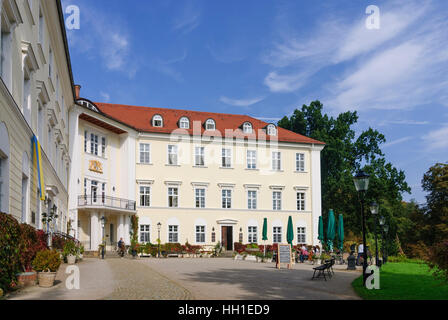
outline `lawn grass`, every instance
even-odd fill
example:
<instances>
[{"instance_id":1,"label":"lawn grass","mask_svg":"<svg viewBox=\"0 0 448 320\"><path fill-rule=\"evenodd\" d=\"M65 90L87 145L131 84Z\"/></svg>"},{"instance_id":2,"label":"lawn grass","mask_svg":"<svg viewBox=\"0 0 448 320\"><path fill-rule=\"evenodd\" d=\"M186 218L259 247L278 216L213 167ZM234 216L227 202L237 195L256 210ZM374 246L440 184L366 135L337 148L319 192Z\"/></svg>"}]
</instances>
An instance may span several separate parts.
<instances>
[{"instance_id":1,"label":"lawn grass","mask_svg":"<svg viewBox=\"0 0 448 320\"><path fill-rule=\"evenodd\" d=\"M357 294L364 299L371 300L448 300L448 283L438 280L434 277L426 264L401 262L399 263L388 263L382 266L380 272L380 290L369 290L363 287L361 276L353 281L352 285Z\"/></svg>"}]
</instances>

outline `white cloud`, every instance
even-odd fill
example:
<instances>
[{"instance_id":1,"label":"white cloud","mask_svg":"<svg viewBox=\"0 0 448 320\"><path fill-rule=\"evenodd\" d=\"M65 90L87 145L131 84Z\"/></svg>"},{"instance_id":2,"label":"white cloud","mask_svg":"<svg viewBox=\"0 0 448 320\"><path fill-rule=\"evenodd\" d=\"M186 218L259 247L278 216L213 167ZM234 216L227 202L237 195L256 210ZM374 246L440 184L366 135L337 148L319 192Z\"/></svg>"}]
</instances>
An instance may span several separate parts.
<instances>
[{"instance_id":1,"label":"white cloud","mask_svg":"<svg viewBox=\"0 0 448 320\"><path fill-rule=\"evenodd\" d=\"M118 15L112 15L104 13L104 11L91 7L91 3L84 1L74 3L80 7L81 19L81 29L67 30L67 36L71 49L86 55L91 59L100 59L103 66L110 71L117 71L125 73L129 78L133 78L136 72L136 68L133 60L131 56L131 50L130 35L127 29L126 22L120 19ZM64 5L72 4L67 1Z\"/></svg>"},{"instance_id":2,"label":"white cloud","mask_svg":"<svg viewBox=\"0 0 448 320\"><path fill-rule=\"evenodd\" d=\"M264 97L251 98L247 99L234 99L223 96L221 98L220 96L220 101L224 103L229 105L243 107L247 107L257 103L265 99L264 98Z\"/></svg>"},{"instance_id":3,"label":"white cloud","mask_svg":"<svg viewBox=\"0 0 448 320\"><path fill-rule=\"evenodd\" d=\"M342 20L343 14L336 13L337 18L321 16L314 31L298 35L281 33L284 42L274 44L272 50L262 58L264 62L273 68L264 79L264 84L273 92L296 92L309 82L311 77L326 68L332 68L331 77L322 78L320 94L323 103L337 111L352 109L411 109L419 105L435 103L446 103L443 98L446 94L448 66L448 32L448 23L435 2L426 2L408 1L405 5L397 1L391 1L380 6L381 12L381 27L378 31L365 29L365 16L354 23L348 22L351 17Z\"/></svg>"},{"instance_id":4,"label":"white cloud","mask_svg":"<svg viewBox=\"0 0 448 320\"><path fill-rule=\"evenodd\" d=\"M109 94L105 92L101 91L100 94L103 99L103 102L109 102L110 100L110 94Z\"/></svg>"},{"instance_id":5,"label":"white cloud","mask_svg":"<svg viewBox=\"0 0 448 320\"><path fill-rule=\"evenodd\" d=\"M185 50L184 52L181 56L174 58L166 60L158 58L151 61L149 65L150 67L163 74L170 77L179 82L183 82L184 79L182 73L177 70L174 66L176 64L184 61L187 57L187 53Z\"/></svg>"},{"instance_id":6,"label":"white cloud","mask_svg":"<svg viewBox=\"0 0 448 320\"><path fill-rule=\"evenodd\" d=\"M404 137L390 142L384 144L383 147L384 148L385 148L398 144L411 140L413 138L410 136L406 136L408 137Z\"/></svg>"},{"instance_id":7,"label":"white cloud","mask_svg":"<svg viewBox=\"0 0 448 320\"><path fill-rule=\"evenodd\" d=\"M437 130L432 131L422 137L422 138L426 145L427 150L434 151L445 151L445 154L448 149L448 125L447 127L443 127Z\"/></svg>"},{"instance_id":8,"label":"white cloud","mask_svg":"<svg viewBox=\"0 0 448 320\"><path fill-rule=\"evenodd\" d=\"M431 123L428 121L409 120L408 120L385 120L378 123L379 126L392 125L427 125Z\"/></svg>"},{"instance_id":9,"label":"white cloud","mask_svg":"<svg viewBox=\"0 0 448 320\"><path fill-rule=\"evenodd\" d=\"M175 17L173 21L173 31L180 31L184 34L189 33L195 29L200 25L200 19L201 15L200 10L193 4L190 0L181 10L180 14Z\"/></svg>"}]
</instances>

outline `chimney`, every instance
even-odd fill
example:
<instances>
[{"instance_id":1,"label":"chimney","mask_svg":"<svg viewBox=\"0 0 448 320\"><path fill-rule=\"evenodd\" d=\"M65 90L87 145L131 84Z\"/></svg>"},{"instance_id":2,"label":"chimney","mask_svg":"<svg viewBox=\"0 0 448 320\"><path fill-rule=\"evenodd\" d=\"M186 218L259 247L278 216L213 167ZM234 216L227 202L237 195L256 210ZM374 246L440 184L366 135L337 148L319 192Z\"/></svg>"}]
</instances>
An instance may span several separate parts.
<instances>
[{"instance_id":1,"label":"chimney","mask_svg":"<svg viewBox=\"0 0 448 320\"><path fill-rule=\"evenodd\" d=\"M77 101L80 97L80 93L81 85L74 85L75 91L75 97Z\"/></svg>"}]
</instances>

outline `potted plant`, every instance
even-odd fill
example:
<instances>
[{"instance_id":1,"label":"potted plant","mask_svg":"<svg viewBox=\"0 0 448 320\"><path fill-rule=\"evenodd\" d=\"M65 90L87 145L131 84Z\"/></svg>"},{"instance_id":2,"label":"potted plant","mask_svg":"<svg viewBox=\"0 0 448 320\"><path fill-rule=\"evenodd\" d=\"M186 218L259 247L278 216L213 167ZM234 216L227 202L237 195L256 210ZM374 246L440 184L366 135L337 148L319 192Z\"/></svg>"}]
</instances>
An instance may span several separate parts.
<instances>
[{"instance_id":1,"label":"potted plant","mask_svg":"<svg viewBox=\"0 0 448 320\"><path fill-rule=\"evenodd\" d=\"M68 264L71 265L75 264L77 255L78 253L78 249L76 245L73 241L67 241L64 246L62 255L63 253L64 260L66 259Z\"/></svg>"},{"instance_id":2,"label":"potted plant","mask_svg":"<svg viewBox=\"0 0 448 320\"><path fill-rule=\"evenodd\" d=\"M59 268L61 263L60 254L55 250L44 250L37 253L35 258L32 263L33 267L38 273L38 278L39 286L44 287L51 287L53 286L57 271Z\"/></svg>"},{"instance_id":3,"label":"potted plant","mask_svg":"<svg viewBox=\"0 0 448 320\"><path fill-rule=\"evenodd\" d=\"M80 245L78 248L78 253L77 258L81 260L83 259L83 254L85 250L83 245Z\"/></svg>"}]
</instances>

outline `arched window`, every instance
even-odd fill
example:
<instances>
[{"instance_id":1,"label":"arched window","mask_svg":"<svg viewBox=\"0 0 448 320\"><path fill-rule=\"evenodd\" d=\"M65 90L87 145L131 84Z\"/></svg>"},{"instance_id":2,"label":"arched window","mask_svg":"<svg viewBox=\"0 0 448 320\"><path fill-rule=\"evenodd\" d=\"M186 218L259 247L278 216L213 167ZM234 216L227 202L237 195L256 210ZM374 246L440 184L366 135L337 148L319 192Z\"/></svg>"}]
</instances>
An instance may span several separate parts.
<instances>
[{"instance_id":1,"label":"arched window","mask_svg":"<svg viewBox=\"0 0 448 320\"><path fill-rule=\"evenodd\" d=\"M270 135L274 136L277 135L277 129L275 125L271 124L270 123L267 127L267 134Z\"/></svg>"},{"instance_id":2,"label":"arched window","mask_svg":"<svg viewBox=\"0 0 448 320\"><path fill-rule=\"evenodd\" d=\"M252 133L253 127L252 129L252 124L249 122L245 122L243 125L243 132L246 133Z\"/></svg>"},{"instance_id":3,"label":"arched window","mask_svg":"<svg viewBox=\"0 0 448 320\"><path fill-rule=\"evenodd\" d=\"M216 130L216 125L214 120L212 119L208 119L205 124L205 128L206 130L210 130L212 131Z\"/></svg>"},{"instance_id":4,"label":"arched window","mask_svg":"<svg viewBox=\"0 0 448 320\"><path fill-rule=\"evenodd\" d=\"M97 107L90 102L85 100L78 100L77 102L78 104L87 108L93 111L98 113L100 112Z\"/></svg>"},{"instance_id":5,"label":"arched window","mask_svg":"<svg viewBox=\"0 0 448 320\"><path fill-rule=\"evenodd\" d=\"M152 124L155 127L163 127L163 119L161 115L156 115L153 117Z\"/></svg>"},{"instance_id":6,"label":"arched window","mask_svg":"<svg viewBox=\"0 0 448 320\"><path fill-rule=\"evenodd\" d=\"M0 212L9 213L9 158L10 152L9 135L6 126L3 122L0 122Z\"/></svg>"},{"instance_id":7,"label":"arched window","mask_svg":"<svg viewBox=\"0 0 448 320\"><path fill-rule=\"evenodd\" d=\"M179 127L185 129L189 129L190 127L189 119L186 117L182 117L181 119L180 117L179 123Z\"/></svg>"}]
</instances>

